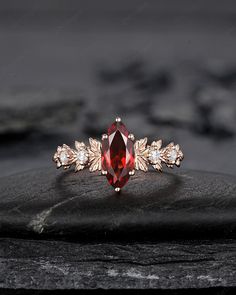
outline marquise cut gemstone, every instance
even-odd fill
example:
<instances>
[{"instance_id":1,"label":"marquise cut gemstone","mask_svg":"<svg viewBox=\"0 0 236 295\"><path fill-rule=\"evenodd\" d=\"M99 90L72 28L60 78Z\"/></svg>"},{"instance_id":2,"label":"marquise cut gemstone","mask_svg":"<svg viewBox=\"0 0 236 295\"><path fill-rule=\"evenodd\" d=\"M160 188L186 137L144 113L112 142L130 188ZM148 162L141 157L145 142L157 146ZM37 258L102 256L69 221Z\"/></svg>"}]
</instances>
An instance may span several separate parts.
<instances>
[{"instance_id":1,"label":"marquise cut gemstone","mask_svg":"<svg viewBox=\"0 0 236 295\"><path fill-rule=\"evenodd\" d=\"M126 184L130 177L129 172L134 170L134 148L133 141L128 138L129 133L125 126L122 122L114 122L108 129L108 137L102 140L102 169L107 172L106 176L109 182L113 187L118 188L122 188Z\"/></svg>"}]
</instances>

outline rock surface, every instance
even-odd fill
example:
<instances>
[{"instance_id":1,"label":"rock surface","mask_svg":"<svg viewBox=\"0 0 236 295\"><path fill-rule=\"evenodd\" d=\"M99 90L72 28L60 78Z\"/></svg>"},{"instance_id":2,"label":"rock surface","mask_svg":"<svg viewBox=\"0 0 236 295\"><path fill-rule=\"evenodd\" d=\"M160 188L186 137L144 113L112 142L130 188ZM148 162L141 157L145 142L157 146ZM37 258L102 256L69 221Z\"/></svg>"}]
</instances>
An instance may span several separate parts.
<instances>
[{"instance_id":1,"label":"rock surface","mask_svg":"<svg viewBox=\"0 0 236 295\"><path fill-rule=\"evenodd\" d=\"M0 287L7 288L41 289L84 289L105 288L146 288L173 289L223 287L236 287L236 245L234 241L218 241L213 244L208 241L192 241L165 243L100 243L71 243L59 241L43 241L12 239L0 239L1 248L0 257Z\"/></svg>"},{"instance_id":2,"label":"rock surface","mask_svg":"<svg viewBox=\"0 0 236 295\"><path fill-rule=\"evenodd\" d=\"M0 288L41 290L112 288L149 288L170 289L224 287L231 288L236 287L236 241L236 182L234 176L196 171L180 170L175 173L137 173L120 194L116 194L107 183L105 177L84 171L76 174L72 171L58 171L44 168L29 171L0 179Z\"/></svg>"},{"instance_id":3,"label":"rock surface","mask_svg":"<svg viewBox=\"0 0 236 295\"><path fill-rule=\"evenodd\" d=\"M35 235L39 238L46 237L54 238L67 237L78 240L86 238L92 239L96 238L109 239L107 238L142 239L149 238L157 240L162 239L185 238L236 238L236 181L234 176L194 171L176 171L172 173L166 172L160 174L154 171L147 173L136 173L119 195L109 186L105 177L98 174L92 174L86 170L75 174L73 170L65 172L57 171L52 168L45 169L31 170L31 171L9 177L0 178L0 234L20 237Z\"/></svg>"}]
</instances>

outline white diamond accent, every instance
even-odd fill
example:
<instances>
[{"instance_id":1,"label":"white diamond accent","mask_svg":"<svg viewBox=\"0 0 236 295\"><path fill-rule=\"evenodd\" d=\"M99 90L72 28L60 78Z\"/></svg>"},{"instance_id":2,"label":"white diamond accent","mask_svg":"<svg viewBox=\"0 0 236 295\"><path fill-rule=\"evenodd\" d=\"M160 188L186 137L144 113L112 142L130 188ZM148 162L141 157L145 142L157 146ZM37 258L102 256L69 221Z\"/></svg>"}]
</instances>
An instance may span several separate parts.
<instances>
[{"instance_id":1,"label":"white diamond accent","mask_svg":"<svg viewBox=\"0 0 236 295\"><path fill-rule=\"evenodd\" d=\"M169 159L172 163L173 162L176 160L177 156L177 151L176 150L172 150L170 153Z\"/></svg>"},{"instance_id":2,"label":"white diamond accent","mask_svg":"<svg viewBox=\"0 0 236 295\"><path fill-rule=\"evenodd\" d=\"M160 157L160 151L158 150L154 150L150 151L150 153L149 158L151 162L151 163L155 163L159 161Z\"/></svg>"},{"instance_id":3,"label":"white diamond accent","mask_svg":"<svg viewBox=\"0 0 236 295\"><path fill-rule=\"evenodd\" d=\"M60 156L60 160L62 165L66 165L67 164L69 159L68 160L68 156L66 152L64 151L61 152L59 158Z\"/></svg>"},{"instance_id":4,"label":"white diamond accent","mask_svg":"<svg viewBox=\"0 0 236 295\"><path fill-rule=\"evenodd\" d=\"M77 160L82 164L86 164L88 160L87 152L83 150L82 150L78 152L77 153Z\"/></svg>"}]
</instances>

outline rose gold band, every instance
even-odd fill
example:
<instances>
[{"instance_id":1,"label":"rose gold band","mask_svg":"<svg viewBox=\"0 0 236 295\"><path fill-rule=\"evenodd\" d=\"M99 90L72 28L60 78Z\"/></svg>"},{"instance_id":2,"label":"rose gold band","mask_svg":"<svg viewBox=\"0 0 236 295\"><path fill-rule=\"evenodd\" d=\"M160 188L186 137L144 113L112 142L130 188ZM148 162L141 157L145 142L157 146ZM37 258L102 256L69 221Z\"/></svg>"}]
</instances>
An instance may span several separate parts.
<instances>
[{"instance_id":1,"label":"rose gold band","mask_svg":"<svg viewBox=\"0 0 236 295\"><path fill-rule=\"evenodd\" d=\"M164 164L168 167L173 168L175 164L178 168L184 156L178 144L176 145L172 142L165 147L162 147L162 140L153 141L149 146L147 143L147 138L140 139L135 141L134 135L129 133L119 117L118 117L108 130L108 134L103 134L101 142L95 139L90 138L88 147L82 142L75 141L75 148L73 149L64 144L58 147L53 159L56 163L58 168L61 167L67 169L74 164L76 172L88 167L91 172L97 171L102 171L102 174L107 176L109 183L118 191L125 185L129 177L135 174L135 170L148 171L148 166L151 165L155 170L162 171L162 164Z\"/></svg>"}]
</instances>

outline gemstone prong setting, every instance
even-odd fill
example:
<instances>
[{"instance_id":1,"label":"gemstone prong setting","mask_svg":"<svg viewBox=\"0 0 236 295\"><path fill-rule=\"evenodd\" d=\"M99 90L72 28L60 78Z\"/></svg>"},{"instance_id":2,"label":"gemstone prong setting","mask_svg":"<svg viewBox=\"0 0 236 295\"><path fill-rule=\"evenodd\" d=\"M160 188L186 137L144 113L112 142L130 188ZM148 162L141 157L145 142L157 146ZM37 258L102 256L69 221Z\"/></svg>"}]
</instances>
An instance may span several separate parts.
<instances>
[{"instance_id":1,"label":"gemstone prong setting","mask_svg":"<svg viewBox=\"0 0 236 295\"><path fill-rule=\"evenodd\" d=\"M148 172L149 166L153 166L154 169L161 172L164 163L168 168L172 168L175 166L179 167L181 162L184 158L183 152L181 150L179 145L172 142L162 148L162 140L158 139L150 144L147 141L147 137L141 139L135 140L135 136L127 130L120 117L117 117L112 125L108 129L107 133L102 135L102 140L100 141L89 137L89 145L87 145L83 142L75 141L75 148L71 148L65 144L58 146L56 152L53 157L53 160L56 164L57 168L61 167L66 170L73 165L75 166L75 172L88 168L90 172L100 171L100 173L106 177L110 185L113 186L116 192L120 192L121 188L125 186L130 178L134 175L136 170L140 170L144 172Z\"/></svg>"},{"instance_id":2,"label":"gemstone prong setting","mask_svg":"<svg viewBox=\"0 0 236 295\"><path fill-rule=\"evenodd\" d=\"M128 138L133 141L135 140L135 138L134 133L133 135L132 133L128 135Z\"/></svg>"},{"instance_id":3,"label":"gemstone prong setting","mask_svg":"<svg viewBox=\"0 0 236 295\"><path fill-rule=\"evenodd\" d=\"M130 177L129 172L134 170L134 153L133 142L128 137L129 133L124 124L120 120L119 122L115 121L108 129L108 134L107 132L108 137L102 141L102 169L108 172L106 176L108 181L113 187L117 188L122 188L128 181Z\"/></svg>"}]
</instances>

